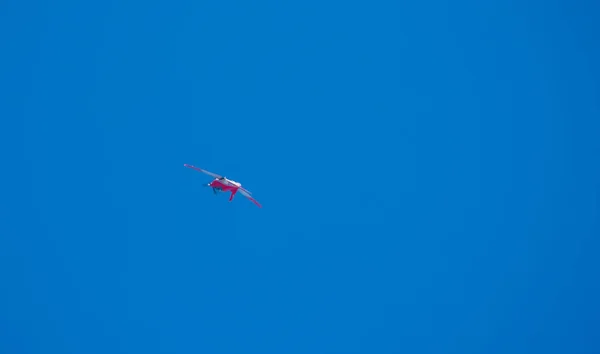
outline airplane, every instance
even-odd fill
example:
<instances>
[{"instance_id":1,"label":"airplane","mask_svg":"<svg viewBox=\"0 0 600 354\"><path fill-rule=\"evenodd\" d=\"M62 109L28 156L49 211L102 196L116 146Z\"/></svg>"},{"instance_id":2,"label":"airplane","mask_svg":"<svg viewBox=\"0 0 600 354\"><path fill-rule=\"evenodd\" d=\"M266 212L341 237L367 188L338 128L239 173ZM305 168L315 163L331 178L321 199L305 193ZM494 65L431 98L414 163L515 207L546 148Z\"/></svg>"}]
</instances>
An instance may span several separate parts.
<instances>
[{"instance_id":1,"label":"airplane","mask_svg":"<svg viewBox=\"0 0 600 354\"><path fill-rule=\"evenodd\" d=\"M231 180L225 177L219 175L188 164L184 164L184 166L198 171L206 174L216 179L206 185L212 187L214 194L216 194L219 192L230 192L231 194L229 200L231 202L238 191L247 198L260 208L262 208L261 204L257 201L251 196L251 192L242 187L241 183Z\"/></svg>"}]
</instances>

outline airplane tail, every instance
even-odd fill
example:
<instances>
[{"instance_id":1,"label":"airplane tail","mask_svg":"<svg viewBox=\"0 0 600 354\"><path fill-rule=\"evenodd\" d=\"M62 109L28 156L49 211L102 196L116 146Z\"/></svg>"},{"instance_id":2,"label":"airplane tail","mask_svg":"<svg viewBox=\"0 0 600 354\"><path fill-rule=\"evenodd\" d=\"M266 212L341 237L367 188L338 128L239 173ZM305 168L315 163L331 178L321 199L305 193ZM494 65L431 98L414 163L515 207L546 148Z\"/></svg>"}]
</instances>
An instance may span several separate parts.
<instances>
[{"instance_id":1,"label":"airplane tail","mask_svg":"<svg viewBox=\"0 0 600 354\"><path fill-rule=\"evenodd\" d=\"M231 193L229 200L231 202L234 198L234 197L238 190L236 189L234 189Z\"/></svg>"}]
</instances>

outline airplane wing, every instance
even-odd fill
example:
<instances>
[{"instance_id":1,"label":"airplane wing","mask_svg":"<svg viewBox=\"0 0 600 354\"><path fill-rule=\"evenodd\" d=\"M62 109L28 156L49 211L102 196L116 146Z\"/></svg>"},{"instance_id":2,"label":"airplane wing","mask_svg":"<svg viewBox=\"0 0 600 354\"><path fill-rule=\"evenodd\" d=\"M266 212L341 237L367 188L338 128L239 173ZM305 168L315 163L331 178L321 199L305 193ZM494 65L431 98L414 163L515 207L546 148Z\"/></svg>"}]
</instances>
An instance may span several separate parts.
<instances>
[{"instance_id":1,"label":"airplane wing","mask_svg":"<svg viewBox=\"0 0 600 354\"><path fill-rule=\"evenodd\" d=\"M252 197L250 196L249 192L248 192L244 189L240 188L239 191L239 192L255 204L260 208L262 208L261 204Z\"/></svg>"},{"instance_id":2,"label":"airplane wing","mask_svg":"<svg viewBox=\"0 0 600 354\"><path fill-rule=\"evenodd\" d=\"M199 168L192 165L184 164L184 166L198 171L206 174L215 178L220 178L223 177L219 175L205 170Z\"/></svg>"}]
</instances>

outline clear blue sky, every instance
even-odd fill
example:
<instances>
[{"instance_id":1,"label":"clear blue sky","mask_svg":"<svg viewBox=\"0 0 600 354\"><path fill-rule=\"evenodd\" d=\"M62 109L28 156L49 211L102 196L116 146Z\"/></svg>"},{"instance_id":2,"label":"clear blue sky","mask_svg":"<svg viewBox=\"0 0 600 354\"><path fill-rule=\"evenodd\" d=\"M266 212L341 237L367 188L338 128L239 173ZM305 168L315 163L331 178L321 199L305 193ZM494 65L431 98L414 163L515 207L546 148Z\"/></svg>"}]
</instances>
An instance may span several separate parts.
<instances>
[{"instance_id":1,"label":"clear blue sky","mask_svg":"<svg viewBox=\"0 0 600 354\"><path fill-rule=\"evenodd\" d=\"M230 1L1 1L0 109L2 154L0 240L0 354L342 353L478 354L485 353L598 353L600 210L600 88L599 5L594 1ZM242 182L265 207L261 210L239 195L232 203L203 186L210 178L182 166L190 163Z\"/></svg>"}]
</instances>

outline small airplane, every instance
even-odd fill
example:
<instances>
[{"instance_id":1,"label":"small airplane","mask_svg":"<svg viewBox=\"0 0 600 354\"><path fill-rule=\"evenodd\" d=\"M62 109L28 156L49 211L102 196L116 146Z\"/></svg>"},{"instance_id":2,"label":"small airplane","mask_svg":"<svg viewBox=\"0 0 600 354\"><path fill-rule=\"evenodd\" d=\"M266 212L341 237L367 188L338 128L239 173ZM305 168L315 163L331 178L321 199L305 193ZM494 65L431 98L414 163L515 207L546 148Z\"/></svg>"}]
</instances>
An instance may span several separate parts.
<instances>
[{"instance_id":1,"label":"small airplane","mask_svg":"<svg viewBox=\"0 0 600 354\"><path fill-rule=\"evenodd\" d=\"M260 208L262 208L261 204L257 201L251 196L251 192L242 187L241 183L231 180L219 175L188 164L184 164L184 166L198 171L206 174L216 179L206 185L212 187L214 193L216 194L219 192L230 192L231 194L229 200L231 202L238 191L244 196L254 203Z\"/></svg>"}]
</instances>

